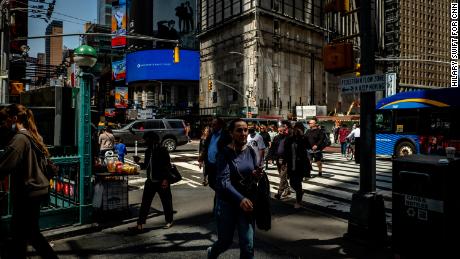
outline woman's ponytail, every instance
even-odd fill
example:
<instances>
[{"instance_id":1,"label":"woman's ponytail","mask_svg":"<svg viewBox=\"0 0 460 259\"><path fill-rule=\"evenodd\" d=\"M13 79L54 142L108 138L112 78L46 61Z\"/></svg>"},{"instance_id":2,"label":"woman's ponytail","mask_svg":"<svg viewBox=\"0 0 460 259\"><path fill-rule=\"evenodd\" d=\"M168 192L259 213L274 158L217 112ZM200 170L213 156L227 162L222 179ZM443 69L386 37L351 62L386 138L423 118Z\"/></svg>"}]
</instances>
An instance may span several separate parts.
<instances>
[{"instance_id":1,"label":"woman's ponytail","mask_svg":"<svg viewBox=\"0 0 460 259\"><path fill-rule=\"evenodd\" d=\"M39 146L42 151L47 157L50 155L48 149L44 143L42 137L38 132L32 110L25 108L26 112L27 120L25 127L30 133L31 134L34 141Z\"/></svg>"}]
</instances>

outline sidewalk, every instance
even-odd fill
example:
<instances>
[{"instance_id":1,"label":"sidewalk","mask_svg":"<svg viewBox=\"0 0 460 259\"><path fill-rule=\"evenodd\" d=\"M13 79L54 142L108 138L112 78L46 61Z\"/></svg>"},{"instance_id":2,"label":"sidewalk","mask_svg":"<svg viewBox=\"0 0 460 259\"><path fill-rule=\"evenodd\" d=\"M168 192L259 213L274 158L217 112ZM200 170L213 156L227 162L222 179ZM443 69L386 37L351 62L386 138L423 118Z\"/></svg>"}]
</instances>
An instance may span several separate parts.
<instances>
[{"instance_id":1,"label":"sidewalk","mask_svg":"<svg viewBox=\"0 0 460 259\"><path fill-rule=\"evenodd\" d=\"M126 228L135 224L135 210L132 218L107 228L88 228L92 233L67 238L63 238L56 235L56 231L51 231L44 233L50 238L60 238L53 241L55 251L59 253L60 258L206 258L206 248L216 240L214 219L211 213L211 208L213 193L207 188L195 189L173 189L174 205L178 211L175 215L175 225L169 229L162 229L164 219L161 211L154 211L148 220L146 226L147 232L139 235L131 235ZM376 251L370 248L345 240L343 236L347 230L347 221L324 214L307 207L297 210L293 209L293 200L283 201L272 200L272 228L269 232L257 231L256 235L255 250L256 258L390 258L390 251ZM240 253L235 242L231 249L218 258L238 258ZM59 230L70 235L77 229L71 227ZM151 207L155 208L161 208L157 197ZM138 209L139 204L134 204L134 210Z\"/></svg>"}]
</instances>

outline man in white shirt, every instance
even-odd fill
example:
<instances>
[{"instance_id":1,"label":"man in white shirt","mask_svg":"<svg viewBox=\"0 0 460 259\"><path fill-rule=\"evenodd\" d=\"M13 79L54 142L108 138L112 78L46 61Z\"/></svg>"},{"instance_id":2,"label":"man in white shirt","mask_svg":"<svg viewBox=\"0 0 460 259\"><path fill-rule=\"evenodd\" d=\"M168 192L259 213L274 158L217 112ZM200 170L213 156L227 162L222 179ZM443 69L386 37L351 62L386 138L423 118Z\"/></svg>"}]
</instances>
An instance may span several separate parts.
<instances>
[{"instance_id":1,"label":"man in white shirt","mask_svg":"<svg viewBox=\"0 0 460 259\"><path fill-rule=\"evenodd\" d=\"M360 126L359 124L355 124L353 125L353 129L351 132L346 138L349 139L353 139L354 137L355 148L354 155L355 159L355 163L358 164L360 163Z\"/></svg>"},{"instance_id":2,"label":"man in white shirt","mask_svg":"<svg viewBox=\"0 0 460 259\"><path fill-rule=\"evenodd\" d=\"M256 132L254 127L249 128L249 133L247 139L247 144L253 148L256 153L257 159L257 163L261 168L263 165L263 161L265 149L266 148L263 139L261 135Z\"/></svg>"}]
</instances>

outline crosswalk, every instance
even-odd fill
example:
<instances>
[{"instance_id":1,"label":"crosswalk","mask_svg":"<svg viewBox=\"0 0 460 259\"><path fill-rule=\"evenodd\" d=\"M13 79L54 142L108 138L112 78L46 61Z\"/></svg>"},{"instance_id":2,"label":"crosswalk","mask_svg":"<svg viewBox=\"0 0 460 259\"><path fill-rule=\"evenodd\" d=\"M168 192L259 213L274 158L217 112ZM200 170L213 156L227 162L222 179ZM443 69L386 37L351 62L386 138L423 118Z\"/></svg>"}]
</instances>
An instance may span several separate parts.
<instances>
[{"instance_id":1,"label":"crosswalk","mask_svg":"<svg viewBox=\"0 0 460 259\"><path fill-rule=\"evenodd\" d=\"M317 168L316 163L313 163L312 177L303 181L302 186L304 191L303 202L308 206L315 206L327 209L345 215L349 212L352 198L352 194L359 190L359 166L352 161L348 161L342 157L340 153L324 153L325 160L323 163L323 173L322 177L315 177L317 174ZM376 164L376 181L377 193L383 195L387 218L387 222L391 222L392 196L392 166L391 161L377 159ZM180 185L185 184L194 188L202 186L201 182L202 172L198 165L197 158L199 153L193 152L194 153L180 154L178 153L170 154L174 164L180 168L188 169L189 174L181 181L175 184ZM269 169L266 170L271 186L271 192L276 195L280 179L277 171L275 165L269 165ZM138 183L142 180L136 179L132 179L129 183ZM292 191L291 195L284 199L295 198L295 193Z\"/></svg>"}]
</instances>

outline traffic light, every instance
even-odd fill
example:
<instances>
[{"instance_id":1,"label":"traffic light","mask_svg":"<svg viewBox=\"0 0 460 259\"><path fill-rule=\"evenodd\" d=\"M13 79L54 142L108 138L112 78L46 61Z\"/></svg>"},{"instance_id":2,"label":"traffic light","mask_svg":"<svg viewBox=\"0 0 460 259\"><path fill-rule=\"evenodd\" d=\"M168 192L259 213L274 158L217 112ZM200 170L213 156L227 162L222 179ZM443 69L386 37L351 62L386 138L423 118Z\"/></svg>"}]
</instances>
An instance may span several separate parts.
<instances>
[{"instance_id":1,"label":"traffic light","mask_svg":"<svg viewBox=\"0 0 460 259\"><path fill-rule=\"evenodd\" d=\"M208 91L211 92L213 87L212 82L212 80L210 79L208 79Z\"/></svg>"},{"instance_id":2,"label":"traffic light","mask_svg":"<svg viewBox=\"0 0 460 259\"><path fill-rule=\"evenodd\" d=\"M52 0L54 1L51 3L49 3L47 11L46 16L48 20L51 19L52 13L53 13L56 2L56 0Z\"/></svg>"},{"instance_id":3,"label":"traffic light","mask_svg":"<svg viewBox=\"0 0 460 259\"><path fill-rule=\"evenodd\" d=\"M342 14L346 13L350 11L350 0L328 0L325 5L324 10L326 13L331 12L337 13L337 12Z\"/></svg>"},{"instance_id":4,"label":"traffic light","mask_svg":"<svg viewBox=\"0 0 460 259\"><path fill-rule=\"evenodd\" d=\"M180 52L179 47L180 46L176 45L173 52L173 57L174 63L179 63L180 61Z\"/></svg>"},{"instance_id":5,"label":"traffic light","mask_svg":"<svg viewBox=\"0 0 460 259\"><path fill-rule=\"evenodd\" d=\"M356 77L360 77L361 75L361 65L360 63L356 63L355 66L355 70L354 68L355 75Z\"/></svg>"}]
</instances>

